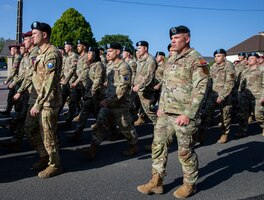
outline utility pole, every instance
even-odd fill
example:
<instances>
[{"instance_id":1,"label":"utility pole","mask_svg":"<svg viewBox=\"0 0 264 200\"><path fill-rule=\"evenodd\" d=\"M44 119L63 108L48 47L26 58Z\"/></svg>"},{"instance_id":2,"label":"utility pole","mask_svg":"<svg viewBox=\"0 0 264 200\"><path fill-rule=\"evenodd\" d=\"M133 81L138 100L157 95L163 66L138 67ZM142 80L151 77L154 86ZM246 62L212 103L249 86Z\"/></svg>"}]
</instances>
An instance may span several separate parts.
<instances>
[{"instance_id":1,"label":"utility pole","mask_svg":"<svg viewBox=\"0 0 264 200\"><path fill-rule=\"evenodd\" d=\"M16 39L16 43L19 44L22 42L22 32L23 18L22 20L23 14L23 0L18 0L17 15L17 28Z\"/></svg>"}]
</instances>

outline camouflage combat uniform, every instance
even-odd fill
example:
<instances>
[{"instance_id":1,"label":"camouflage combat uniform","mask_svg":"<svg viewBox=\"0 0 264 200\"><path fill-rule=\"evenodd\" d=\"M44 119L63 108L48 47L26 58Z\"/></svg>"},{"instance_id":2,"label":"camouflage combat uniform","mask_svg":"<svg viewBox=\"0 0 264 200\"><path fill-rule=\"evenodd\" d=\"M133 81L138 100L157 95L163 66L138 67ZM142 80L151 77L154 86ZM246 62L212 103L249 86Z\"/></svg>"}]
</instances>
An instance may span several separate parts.
<instances>
[{"instance_id":1,"label":"camouflage combat uniform","mask_svg":"<svg viewBox=\"0 0 264 200\"><path fill-rule=\"evenodd\" d=\"M105 73L105 68L101 62L94 62L96 63L91 63L89 67L89 71L85 71L88 76L88 80L86 84L84 85L86 89L84 97L83 107L81 111L80 116L79 122L77 126L77 130L82 131L85 127L88 118L91 113L96 117L99 111L99 102L105 98L105 93L103 84L105 80L105 76L106 72Z\"/></svg>"},{"instance_id":2,"label":"camouflage combat uniform","mask_svg":"<svg viewBox=\"0 0 264 200\"><path fill-rule=\"evenodd\" d=\"M176 134L178 145L178 156L181 164L182 164L184 183L188 183L192 185L195 183L198 177L198 159L194 150L195 140L195 135L197 131L199 119L199 113L203 99L204 99L206 90L209 71L208 73L207 63L198 52L191 48L184 52L186 53L174 55L167 61L165 70L164 71L162 89L160 100L159 109L162 113L160 117L157 118L157 122L154 128L154 137L152 145L152 173L154 174L158 173L160 177L164 177L166 174L166 169L168 153L168 139L171 138L171 133ZM188 125L184 126L177 125L175 122L176 118L181 115L189 116L190 122Z\"/></svg>"},{"instance_id":3,"label":"camouflage combat uniform","mask_svg":"<svg viewBox=\"0 0 264 200\"><path fill-rule=\"evenodd\" d=\"M137 69L136 76L134 81L134 85L138 85L139 87L138 96L139 96L142 107L149 119L155 124L157 118L156 113L154 109L155 100L154 81L155 71L157 67L157 64L155 60L152 56L148 55L145 56L140 58L137 63Z\"/></svg>"},{"instance_id":4,"label":"camouflage combat uniform","mask_svg":"<svg viewBox=\"0 0 264 200\"><path fill-rule=\"evenodd\" d=\"M17 76L19 68L20 62L22 58L20 54L16 54L13 59L13 62L11 68L9 69L9 73L7 79L6 78L6 83L12 82ZM7 112L11 112L13 105L14 105L13 100L13 96L15 95L16 91L16 89L18 88L14 87L10 89L9 90L7 100L7 106L6 110Z\"/></svg>"},{"instance_id":5,"label":"camouflage combat uniform","mask_svg":"<svg viewBox=\"0 0 264 200\"><path fill-rule=\"evenodd\" d=\"M260 104L260 98L264 98L264 66L260 66L255 69L253 69L249 66L247 69L242 72L241 78L241 82L239 90L240 97L239 114L240 121L239 126L239 132L245 135L247 131L248 127L248 118L252 111L253 112L257 121L260 125L263 130L264 128L264 109L263 105Z\"/></svg>"},{"instance_id":6,"label":"camouflage combat uniform","mask_svg":"<svg viewBox=\"0 0 264 200\"><path fill-rule=\"evenodd\" d=\"M230 131L231 119L231 111L232 105L231 103L232 99L231 92L234 86L235 78L235 72L233 64L229 61L225 61L224 63L220 65L216 63L213 64L210 70L210 83L209 87L210 87L204 111L204 116L202 120L201 129L202 131L206 132L210 123L216 107L219 106L221 113L221 121L222 135L228 135ZM222 100L222 103L218 105L216 101L219 96Z\"/></svg>"},{"instance_id":7,"label":"camouflage combat uniform","mask_svg":"<svg viewBox=\"0 0 264 200\"><path fill-rule=\"evenodd\" d=\"M76 53L72 52L65 58L65 62L64 64L62 80L64 81L64 85L63 83L61 87L62 89L62 105L60 109L60 111L62 110L68 97L70 96L71 92L70 85L77 79L75 73L76 75L76 71L78 56ZM69 106L71 105L70 103Z\"/></svg>"},{"instance_id":8,"label":"camouflage combat uniform","mask_svg":"<svg viewBox=\"0 0 264 200\"><path fill-rule=\"evenodd\" d=\"M117 63L112 62L112 66L108 66L108 69L111 69L108 74L107 81L106 96L106 100L108 104L107 108L101 108L97 117L97 124L93 127L92 144L99 146L106 136L109 131L109 127L111 127L110 121L111 123L113 118L114 119L119 128L121 133L126 137L129 144L137 144L138 139L136 131L132 124L132 120L129 111L130 99L131 81L131 77L132 73L130 68L122 59Z\"/></svg>"},{"instance_id":9,"label":"camouflage combat uniform","mask_svg":"<svg viewBox=\"0 0 264 200\"><path fill-rule=\"evenodd\" d=\"M57 123L59 107L61 106L62 102L62 98L60 84L60 76L61 72L62 58L60 53L53 45L47 44L44 50L39 52L39 54L36 59L34 66L32 78L32 83L31 100L29 103L33 103L35 99L35 105L31 104L29 112L32 106L33 107L40 111L39 115L35 117L32 117L28 111L27 120L30 120L30 118L37 118L39 124L31 122L26 123L27 129L25 126L25 130L30 130L33 138L34 142L33 144L40 155L40 157L49 157L49 161L48 165L52 167L60 167L60 159L59 155L58 142L56 133L57 129ZM34 122L37 120L33 120Z\"/></svg>"},{"instance_id":10,"label":"camouflage combat uniform","mask_svg":"<svg viewBox=\"0 0 264 200\"><path fill-rule=\"evenodd\" d=\"M80 106L81 100L81 99L83 96L85 88L84 85L86 82L83 76L83 74L86 74L86 78L87 77L88 69L88 58L87 53L85 53L81 56L79 56L75 73L75 78L74 82L77 80L78 83L76 87L71 89L70 99L69 104L69 114L67 120L68 121L72 121L75 116L75 112L76 112L78 106ZM87 71L85 73L83 71ZM80 81L81 80L83 81Z\"/></svg>"}]
</instances>

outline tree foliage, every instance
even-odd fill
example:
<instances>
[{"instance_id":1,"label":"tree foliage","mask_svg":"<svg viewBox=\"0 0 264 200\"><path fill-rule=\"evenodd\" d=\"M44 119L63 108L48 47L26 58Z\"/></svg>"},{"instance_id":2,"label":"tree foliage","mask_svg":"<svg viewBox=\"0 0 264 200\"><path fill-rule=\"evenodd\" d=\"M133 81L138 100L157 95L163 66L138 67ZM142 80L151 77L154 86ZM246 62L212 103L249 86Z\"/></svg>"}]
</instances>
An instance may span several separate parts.
<instances>
[{"instance_id":1,"label":"tree foliage","mask_svg":"<svg viewBox=\"0 0 264 200\"><path fill-rule=\"evenodd\" d=\"M103 37L102 38L100 42L99 40L98 44L101 46L104 46L108 44L113 42L117 42L121 44L122 46L126 46L132 48L133 50L133 43L129 38L128 36L118 34L116 35L106 35Z\"/></svg>"},{"instance_id":2,"label":"tree foliage","mask_svg":"<svg viewBox=\"0 0 264 200\"><path fill-rule=\"evenodd\" d=\"M69 8L71 9L66 10L62 15L55 23L52 29L51 42L53 45L58 46L62 46L64 43L64 41L73 41L76 45L76 41L79 39L86 41L89 45L90 46L96 46L97 44L92 32L90 24L86 21L84 17L78 11L73 8Z\"/></svg>"},{"instance_id":3,"label":"tree foliage","mask_svg":"<svg viewBox=\"0 0 264 200\"><path fill-rule=\"evenodd\" d=\"M1 52L4 45L6 41L6 39L2 37L0 37L0 52Z\"/></svg>"}]
</instances>

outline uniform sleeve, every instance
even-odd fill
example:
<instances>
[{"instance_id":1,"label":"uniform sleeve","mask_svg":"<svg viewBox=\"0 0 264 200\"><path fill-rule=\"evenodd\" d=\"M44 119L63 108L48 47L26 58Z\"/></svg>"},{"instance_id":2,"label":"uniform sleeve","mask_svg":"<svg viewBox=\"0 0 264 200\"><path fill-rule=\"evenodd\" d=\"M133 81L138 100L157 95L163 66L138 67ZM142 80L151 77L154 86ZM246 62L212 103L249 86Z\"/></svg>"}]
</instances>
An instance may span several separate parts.
<instances>
[{"instance_id":1,"label":"uniform sleeve","mask_svg":"<svg viewBox=\"0 0 264 200\"><path fill-rule=\"evenodd\" d=\"M120 69L118 78L116 88L115 92L113 92L109 95L108 96L106 100L109 105L116 103L114 102L120 99L124 96L130 91L131 81L131 71L129 67L130 66L125 66Z\"/></svg>"},{"instance_id":2,"label":"uniform sleeve","mask_svg":"<svg viewBox=\"0 0 264 200\"><path fill-rule=\"evenodd\" d=\"M6 80L7 84L8 83L13 79L15 78L18 72L19 66L21 59L22 58L18 55L17 54L14 58L14 61L12 67L10 69L9 75Z\"/></svg>"},{"instance_id":3,"label":"uniform sleeve","mask_svg":"<svg viewBox=\"0 0 264 200\"><path fill-rule=\"evenodd\" d=\"M71 59L70 62L70 69L68 74L66 74L68 75L64 77L64 81L67 83L69 83L70 80L76 72L77 68L77 56L74 55Z\"/></svg>"},{"instance_id":4,"label":"uniform sleeve","mask_svg":"<svg viewBox=\"0 0 264 200\"><path fill-rule=\"evenodd\" d=\"M185 110L183 114L187 116L191 119L194 119L196 116L199 110L200 109L206 93L207 85L209 74L208 66L206 61L204 59L200 58L193 63L192 86L191 97L189 104L189 106Z\"/></svg>"},{"instance_id":5,"label":"uniform sleeve","mask_svg":"<svg viewBox=\"0 0 264 200\"><path fill-rule=\"evenodd\" d=\"M98 64L96 67L95 72L95 76L93 81L92 90L92 95L95 95L100 88L101 90L101 86L103 85L103 79L105 71L104 72L104 67L102 65Z\"/></svg>"},{"instance_id":6,"label":"uniform sleeve","mask_svg":"<svg viewBox=\"0 0 264 200\"><path fill-rule=\"evenodd\" d=\"M220 98L224 100L231 92L234 86L235 82L235 71L234 67L232 63L228 63L226 71L226 81L222 90L220 91L219 96Z\"/></svg>"},{"instance_id":7,"label":"uniform sleeve","mask_svg":"<svg viewBox=\"0 0 264 200\"><path fill-rule=\"evenodd\" d=\"M46 72L42 86L40 90L40 92L36 100L34 107L38 109L39 110L41 110L45 101L47 101L48 98L50 94L53 84L57 67L59 63L59 58L55 55L57 54L51 54L53 55L49 55L45 61Z\"/></svg>"}]
</instances>

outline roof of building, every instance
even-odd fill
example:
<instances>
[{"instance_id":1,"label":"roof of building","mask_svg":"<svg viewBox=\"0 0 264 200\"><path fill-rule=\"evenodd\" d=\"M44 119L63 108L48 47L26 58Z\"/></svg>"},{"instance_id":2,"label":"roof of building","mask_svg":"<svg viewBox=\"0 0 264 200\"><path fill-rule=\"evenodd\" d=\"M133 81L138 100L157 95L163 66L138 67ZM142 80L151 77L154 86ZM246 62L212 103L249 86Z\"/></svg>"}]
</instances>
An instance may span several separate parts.
<instances>
[{"instance_id":1,"label":"roof of building","mask_svg":"<svg viewBox=\"0 0 264 200\"><path fill-rule=\"evenodd\" d=\"M260 32L259 35L255 35L247 39L231 48L227 50L227 55L235 55L241 52L264 52L264 32Z\"/></svg>"},{"instance_id":2,"label":"roof of building","mask_svg":"<svg viewBox=\"0 0 264 200\"><path fill-rule=\"evenodd\" d=\"M1 52L0 53L0 57L6 57L10 55L10 53L9 46L15 44L16 44L16 40L6 40Z\"/></svg>"}]
</instances>

